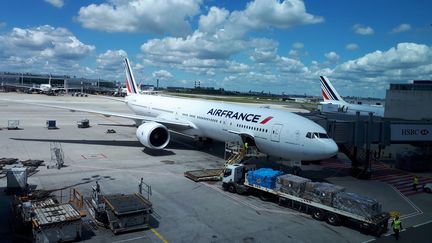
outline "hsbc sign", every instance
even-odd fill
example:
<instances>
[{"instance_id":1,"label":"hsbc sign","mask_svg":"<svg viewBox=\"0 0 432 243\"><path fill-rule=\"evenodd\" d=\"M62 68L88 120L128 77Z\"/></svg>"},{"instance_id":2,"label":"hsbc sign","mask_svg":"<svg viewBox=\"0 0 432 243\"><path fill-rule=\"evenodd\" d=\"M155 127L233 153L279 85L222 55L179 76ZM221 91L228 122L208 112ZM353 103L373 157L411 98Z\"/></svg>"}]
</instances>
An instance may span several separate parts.
<instances>
[{"instance_id":1,"label":"hsbc sign","mask_svg":"<svg viewBox=\"0 0 432 243\"><path fill-rule=\"evenodd\" d=\"M432 124L392 124L391 127L391 140L394 141L432 141Z\"/></svg>"}]
</instances>

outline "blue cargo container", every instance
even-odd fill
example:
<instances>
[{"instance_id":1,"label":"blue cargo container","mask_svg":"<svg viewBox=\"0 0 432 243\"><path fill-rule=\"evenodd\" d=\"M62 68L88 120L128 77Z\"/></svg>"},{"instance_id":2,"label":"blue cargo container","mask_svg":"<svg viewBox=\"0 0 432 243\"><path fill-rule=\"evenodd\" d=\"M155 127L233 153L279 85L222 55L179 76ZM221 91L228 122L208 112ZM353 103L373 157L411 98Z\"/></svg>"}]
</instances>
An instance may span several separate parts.
<instances>
[{"instance_id":1,"label":"blue cargo container","mask_svg":"<svg viewBox=\"0 0 432 243\"><path fill-rule=\"evenodd\" d=\"M257 185L271 189L275 188L276 184L276 181L277 177L283 174L281 171L266 168L262 168L257 170L248 172L247 175L248 183Z\"/></svg>"}]
</instances>

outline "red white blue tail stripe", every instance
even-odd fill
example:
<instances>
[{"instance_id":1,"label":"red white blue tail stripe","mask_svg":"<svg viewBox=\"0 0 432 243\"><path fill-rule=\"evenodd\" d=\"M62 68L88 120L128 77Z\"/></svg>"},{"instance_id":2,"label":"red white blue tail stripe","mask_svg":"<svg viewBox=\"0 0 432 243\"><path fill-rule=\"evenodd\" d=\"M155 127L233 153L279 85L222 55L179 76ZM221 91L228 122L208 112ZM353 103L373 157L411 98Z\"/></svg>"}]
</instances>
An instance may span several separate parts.
<instances>
[{"instance_id":1,"label":"red white blue tail stripe","mask_svg":"<svg viewBox=\"0 0 432 243\"><path fill-rule=\"evenodd\" d=\"M320 78L322 94L324 101L343 101L343 100L334 88L328 78L324 76L320 76Z\"/></svg>"},{"instance_id":2,"label":"red white blue tail stripe","mask_svg":"<svg viewBox=\"0 0 432 243\"><path fill-rule=\"evenodd\" d=\"M125 67L126 81L125 79L127 91L127 95L134 94L138 94L138 89L135 80L128 58L125 58Z\"/></svg>"}]
</instances>

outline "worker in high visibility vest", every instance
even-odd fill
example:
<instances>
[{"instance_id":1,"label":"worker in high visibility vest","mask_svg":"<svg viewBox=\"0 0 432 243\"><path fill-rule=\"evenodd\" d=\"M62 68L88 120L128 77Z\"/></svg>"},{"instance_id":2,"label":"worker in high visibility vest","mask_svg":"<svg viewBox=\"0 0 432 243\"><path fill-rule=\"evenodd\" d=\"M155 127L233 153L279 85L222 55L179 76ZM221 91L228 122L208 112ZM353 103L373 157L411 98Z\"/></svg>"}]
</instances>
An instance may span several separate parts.
<instances>
[{"instance_id":1,"label":"worker in high visibility vest","mask_svg":"<svg viewBox=\"0 0 432 243\"><path fill-rule=\"evenodd\" d=\"M417 187L419 183L419 180L418 176L414 176L413 183L413 190L416 191L417 191Z\"/></svg>"},{"instance_id":2,"label":"worker in high visibility vest","mask_svg":"<svg viewBox=\"0 0 432 243\"><path fill-rule=\"evenodd\" d=\"M397 241L399 238L399 232L400 232L402 228L402 224L401 221L400 221L398 216L397 215L393 221L392 221L391 225L393 229L394 233L394 235Z\"/></svg>"}]
</instances>

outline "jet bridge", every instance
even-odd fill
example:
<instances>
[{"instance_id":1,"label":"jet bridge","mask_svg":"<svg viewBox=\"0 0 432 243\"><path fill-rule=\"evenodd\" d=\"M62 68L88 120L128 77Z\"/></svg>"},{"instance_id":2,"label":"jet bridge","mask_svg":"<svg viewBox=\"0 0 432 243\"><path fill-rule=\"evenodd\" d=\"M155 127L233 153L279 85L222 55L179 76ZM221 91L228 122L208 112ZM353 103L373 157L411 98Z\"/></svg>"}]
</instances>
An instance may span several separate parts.
<instances>
[{"instance_id":1,"label":"jet bridge","mask_svg":"<svg viewBox=\"0 0 432 243\"><path fill-rule=\"evenodd\" d=\"M422 147L425 153L432 154L432 121L413 121L378 117L374 117L371 113L369 116L362 116L358 113L354 115L323 113L310 113L306 114L302 113L300 114L316 122L326 129L329 136L335 140L341 150L351 159L353 171L363 176L370 177L371 171L371 160L380 158L383 149L392 144L410 144Z\"/></svg>"}]
</instances>

